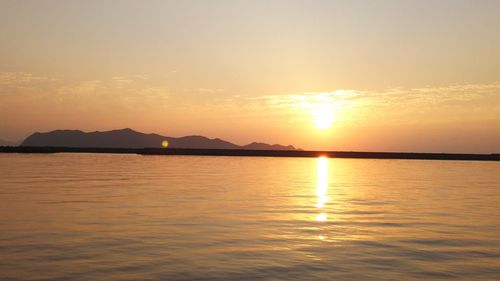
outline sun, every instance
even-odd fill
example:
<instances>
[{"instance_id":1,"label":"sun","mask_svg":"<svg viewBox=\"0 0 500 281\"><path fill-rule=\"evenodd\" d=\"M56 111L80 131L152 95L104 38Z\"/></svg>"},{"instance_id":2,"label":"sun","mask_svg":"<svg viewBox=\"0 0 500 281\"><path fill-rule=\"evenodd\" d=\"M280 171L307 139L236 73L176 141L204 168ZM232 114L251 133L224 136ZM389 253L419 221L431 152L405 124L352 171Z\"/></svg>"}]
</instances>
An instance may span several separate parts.
<instances>
[{"instance_id":1,"label":"sun","mask_svg":"<svg viewBox=\"0 0 500 281\"><path fill-rule=\"evenodd\" d=\"M313 120L316 127L316 128L321 129L327 129L331 127L333 122L333 117L334 113L332 109L327 107L321 107L313 110L312 114L313 116Z\"/></svg>"}]
</instances>

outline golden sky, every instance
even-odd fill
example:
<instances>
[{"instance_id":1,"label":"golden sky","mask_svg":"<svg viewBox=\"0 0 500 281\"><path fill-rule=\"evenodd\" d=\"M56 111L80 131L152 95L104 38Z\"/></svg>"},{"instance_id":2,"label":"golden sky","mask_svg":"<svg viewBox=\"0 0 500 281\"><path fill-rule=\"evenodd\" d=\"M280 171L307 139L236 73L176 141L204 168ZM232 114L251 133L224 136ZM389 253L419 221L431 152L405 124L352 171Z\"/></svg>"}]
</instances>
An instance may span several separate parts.
<instances>
[{"instance_id":1,"label":"golden sky","mask_svg":"<svg viewBox=\"0 0 500 281\"><path fill-rule=\"evenodd\" d=\"M1 1L0 7L0 138L10 140L22 139L33 132L58 129L105 130L129 127L142 132L154 132L170 136L199 135L222 138L241 145L254 141L294 145L306 149L500 153L500 1L420 0L369 1L219 0L195 1Z\"/></svg>"}]
</instances>

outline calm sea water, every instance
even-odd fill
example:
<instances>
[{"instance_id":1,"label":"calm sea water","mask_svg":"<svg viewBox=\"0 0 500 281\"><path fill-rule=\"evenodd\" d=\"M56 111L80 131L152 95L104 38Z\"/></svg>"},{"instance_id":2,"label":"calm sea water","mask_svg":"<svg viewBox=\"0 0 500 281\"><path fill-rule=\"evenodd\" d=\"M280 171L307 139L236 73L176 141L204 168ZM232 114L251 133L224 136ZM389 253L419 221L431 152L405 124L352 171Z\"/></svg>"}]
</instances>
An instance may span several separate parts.
<instances>
[{"instance_id":1,"label":"calm sea water","mask_svg":"<svg viewBox=\"0 0 500 281\"><path fill-rule=\"evenodd\" d=\"M210 157L72 154L34 155L0 154L0 280L314 280L500 280L500 163L484 162L394 160Z\"/></svg>"}]
</instances>

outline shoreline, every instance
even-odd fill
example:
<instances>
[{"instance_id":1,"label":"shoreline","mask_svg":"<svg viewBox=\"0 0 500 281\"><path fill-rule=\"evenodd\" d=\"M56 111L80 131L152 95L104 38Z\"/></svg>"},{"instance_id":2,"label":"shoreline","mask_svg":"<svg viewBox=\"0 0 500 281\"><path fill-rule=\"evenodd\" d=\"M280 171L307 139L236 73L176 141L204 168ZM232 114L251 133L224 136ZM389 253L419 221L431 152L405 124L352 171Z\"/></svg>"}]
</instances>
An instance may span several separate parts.
<instances>
[{"instance_id":1,"label":"shoreline","mask_svg":"<svg viewBox=\"0 0 500 281\"><path fill-rule=\"evenodd\" d=\"M100 148L74 147L16 147L4 146L0 148L0 153L99 153L122 154L157 155L176 155L211 156L236 156L259 157L305 157L314 158L322 156L332 158L350 158L373 159L392 159L425 160L453 160L476 161L500 161L500 154L470 154L448 153L422 153L400 152L366 152L344 151L315 151L293 150L259 150L229 149L202 149L180 148Z\"/></svg>"}]
</instances>

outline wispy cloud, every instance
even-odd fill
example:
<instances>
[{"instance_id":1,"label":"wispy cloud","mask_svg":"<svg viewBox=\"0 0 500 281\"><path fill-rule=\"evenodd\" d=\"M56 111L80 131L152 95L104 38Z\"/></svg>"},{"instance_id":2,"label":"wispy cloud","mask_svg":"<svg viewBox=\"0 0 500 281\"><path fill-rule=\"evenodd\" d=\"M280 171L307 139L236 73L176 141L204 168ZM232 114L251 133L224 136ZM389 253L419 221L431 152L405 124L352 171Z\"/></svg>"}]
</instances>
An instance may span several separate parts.
<instances>
[{"instance_id":1,"label":"wispy cloud","mask_svg":"<svg viewBox=\"0 0 500 281\"><path fill-rule=\"evenodd\" d=\"M470 84L441 87L428 87L405 89L400 88L388 89L381 91L364 91L352 89L342 89L329 92L313 92L294 94L268 95L253 97L240 97L249 101L262 102L269 106L278 108L285 107L293 108L296 107L302 107L308 104L315 104L338 105L336 104L349 105L359 104L368 105L392 105L396 104L405 105L418 103L441 104L453 101L470 101L487 97L500 97L500 82L493 84Z\"/></svg>"},{"instance_id":2,"label":"wispy cloud","mask_svg":"<svg viewBox=\"0 0 500 281\"><path fill-rule=\"evenodd\" d=\"M268 106L279 108L302 108L320 104L332 106L335 106L339 104L347 104L360 95L360 92L353 90L341 90L343 89L330 92L319 92L317 93L313 92L298 94L271 95L252 97L245 98L250 101L262 102Z\"/></svg>"},{"instance_id":3,"label":"wispy cloud","mask_svg":"<svg viewBox=\"0 0 500 281\"><path fill-rule=\"evenodd\" d=\"M57 79L49 77L38 76L30 73L24 72L0 72L0 96L17 96L21 95L25 96L34 95L39 95L52 90L56 88L59 82Z\"/></svg>"},{"instance_id":4,"label":"wispy cloud","mask_svg":"<svg viewBox=\"0 0 500 281\"><path fill-rule=\"evenodd\" d=\"M342 89L325 92L315 92L265 95L261 96L247 96L235 95L229 102L253 109L256 115L293 120L308 118L316 110L330 110L337 113L337 117L347 124L358 123L368 124L382 121L387 123L396 122L407 122L411 121L418 122L436 115L450 115L448 116L440 116L436 121L453 118L460 119L460 114L475 111L485 111L475 116L467 116L468 119L481 118L495 118L495 109L500 111L500 83L490 84L466 84L441 87L426 87L405 89L401 88L388 89L380 91L371 91L351 89Z\"/></svg>"},{"instance_id":5,"label":"wispy cloud","mask_svg":"<svg viewBox=\"0 0 500 281\"><path fill-rule=\"evenodd\" d=\"M38 82L47 81L54 81L57 79L44 77L34 75L30 73L24 72L0 72L0 84L1 86L5 86L26 85Z\"/></svg>"},{"instance_id":6,"label":"wispy cloud","mask_svg":"<svg viewBox=\"0 0 500 281\"><path fill-rule=\"evenodd\" d=\"M349 89L335 89L331 91L261 95L251 95L233 94L222 88L194 87L192 89L172 90L161 80L155 80L145 75L116 76L106 79L99 79L73 82L63 81L56 78L38 76L27 72L0 72L0 100L4 107L17 102L18 104L41 103L51 106L55 105L101 110L105 108L113 108L131 112L163 110L171 105L170 110L193 110L200 113L214 114L216 112L229 114L230 118L260 119L278 119L287 123L295 123L311 117L315 110L330 110L336 112L338 118L347 124L358 122L368 123L375 122L396 122L396 120L421 120L439 115L439 119L453 118L457 119L486 118L500 118L497 113L500 109L500 83L480 84L462 84L436 87L404 88L395 88L376 91ZM474 116L459 116L473 112Z\"/></svg>"},{"instance_id":7,"label":"wispy cloud","mask_svg":"<svg viewBox=\"0 0 500 281\"><path fill-rule=\"evenodd\" d=\"M53 105L63 105L71 107L101 108L105 107L114 108L120 107L130 110L140 110L150 107L156 108L163 107L167 104L170 92L168 88L162 85L155 85L155 83L148 81L148 77L144 75L124 76L117 76L106 79L69 82L64 82L54 78L41 77L36 75L24 72L0 72L0 98L5 103L30 103L36 103L43 99L43 103Z\"/></svg>"},{"instance_id":8,"label":"wispy cloud","mask_svg":"<svg viewBox=\"0 0 500 281\"><path fill-rule=\"evenodd\" d=\"M198 88L197 92L198 91L200 93L215 94L224 92L226 90L219 88L214 88L216 89L208 88Z\"/></svg>"}]
</instances>

